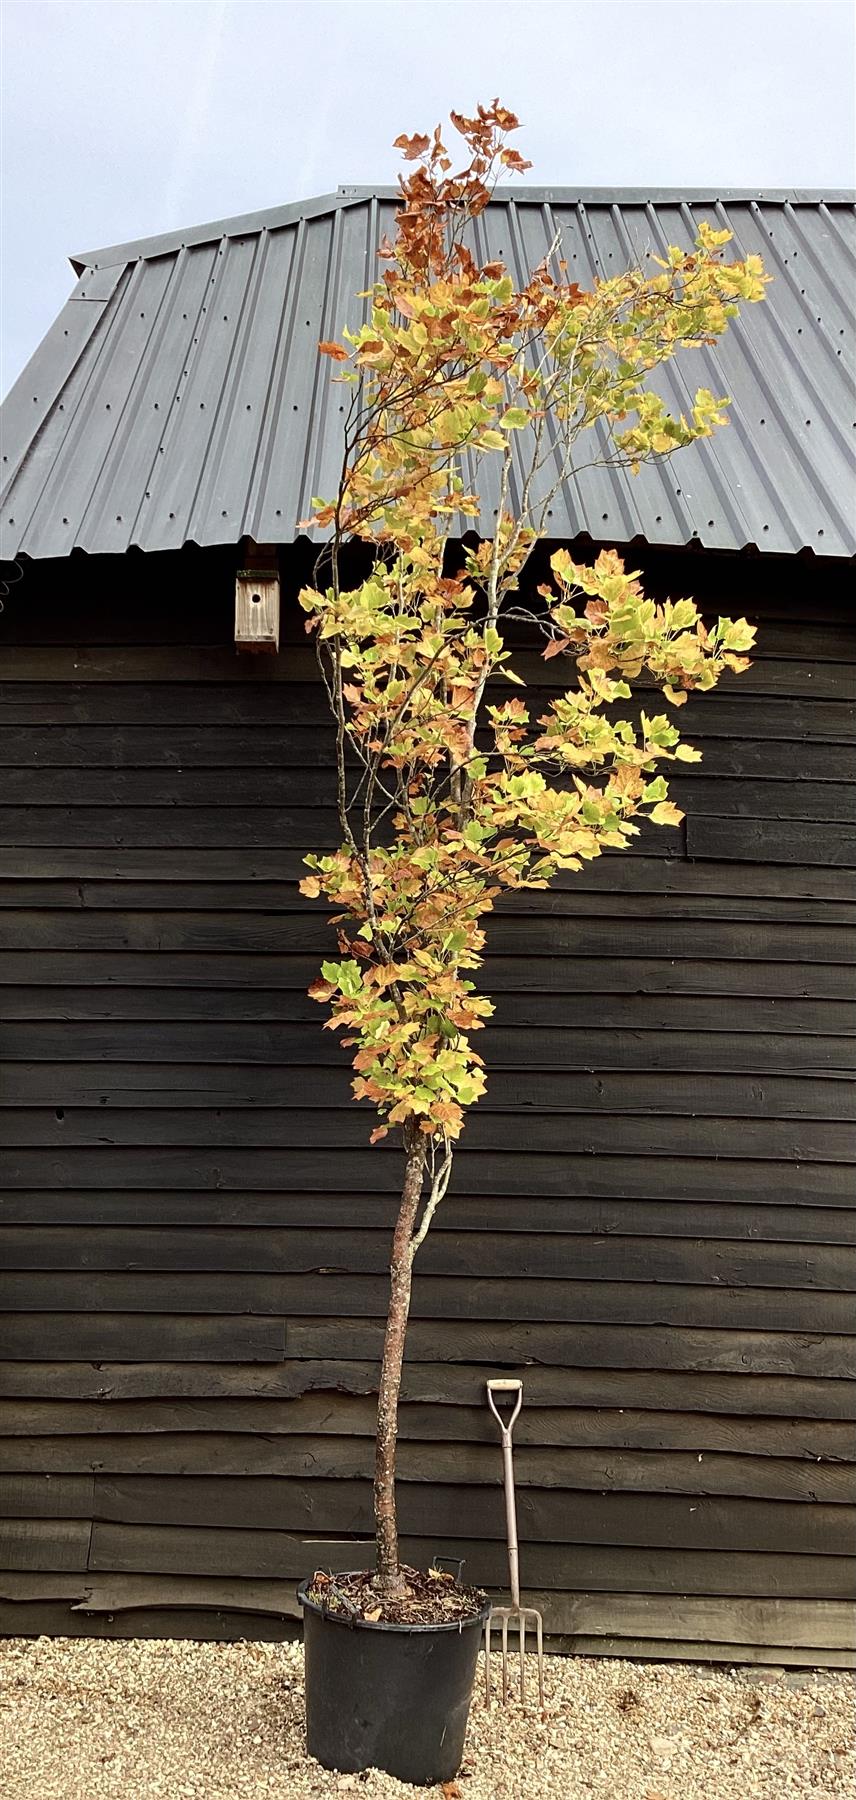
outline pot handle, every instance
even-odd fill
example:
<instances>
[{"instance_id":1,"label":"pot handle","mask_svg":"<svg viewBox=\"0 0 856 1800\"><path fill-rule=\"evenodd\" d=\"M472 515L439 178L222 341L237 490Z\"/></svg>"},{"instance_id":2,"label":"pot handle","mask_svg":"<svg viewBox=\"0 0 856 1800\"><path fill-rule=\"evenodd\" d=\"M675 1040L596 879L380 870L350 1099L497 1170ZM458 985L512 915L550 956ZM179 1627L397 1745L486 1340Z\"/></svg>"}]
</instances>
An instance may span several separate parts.
<instances>
[{"instance_id":1,"label":"pot handle","mask_svg":"<svg viewBox=\"0 0 856 1800\"><path fill-rule=\"evenodd\" d=\"M458 1583L462 1584L462 1572L465 1565L466 1558L459 1559L446 1555L432 1557L432 1567L443 1570L445 1565L449 1565L456 1571L455 1578Z\"/></svg>"}]
</instances>

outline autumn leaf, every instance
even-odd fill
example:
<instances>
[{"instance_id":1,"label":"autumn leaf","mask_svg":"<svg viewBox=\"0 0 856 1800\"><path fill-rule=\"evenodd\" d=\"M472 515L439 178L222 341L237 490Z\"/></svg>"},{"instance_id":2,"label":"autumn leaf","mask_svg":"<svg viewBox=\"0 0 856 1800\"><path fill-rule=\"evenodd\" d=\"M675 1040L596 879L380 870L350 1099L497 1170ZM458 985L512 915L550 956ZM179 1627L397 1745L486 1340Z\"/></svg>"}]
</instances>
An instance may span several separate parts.
<instances>
[{"instance_id":1,"label":"autumn leaf","mask_svg":"<svg viewBox=\"0 0 856 1800\"><path fill-rule=\"evenodd\" d=\"M344 361L348 360L350 354L343 345L334 341L321 341L318 345L319 352L332 358L337 361Z\"/></svg>"},{"instance_id":2,"label":"autumn leaf","mask_svg":"<svg viewBox=\"0 0 856 1800\"><path fill-rule=\"evenodd\" d=\"M307 991L310 997L320 1002L324 1002L331 998L335 991L334 985L320 976L312 983Z\"/></svg>"},{"instance_id":3,"label":"autumn leaf","mask_svg":"<svg viewBox=\"0 0 856 1800\"><path fill-rule=\"evenodd\" d=\"M394 140L394 147L401 150L405 161L415 160L424 154L430 143L430 138L425 135L415 134L409 138L404 133Z\"/></svg>"},{"instance_id":4,"label":"autumn leaf","mask_svg":"<svg viewBox=\"0 0 856 1800\"><path fill-rule=\"evenodd\" d=\"M671 825L676 826L681 823L686 815L670 801L661 801L653 807L649 816L653 822L659 825Z\"/></svg>"},{"instance_id":5,"label":"autumn leaf","mask_svg":"<svg viewBox=\"0 0 856 1800\"><path fill-rule=\"evenodd\" d=\"M531 161L524 160L518 151L512 148L505 148L500 154L500 160L503 166L513 169L518 173L522 173L532 167Z\"/></svg>"}]
</instances>

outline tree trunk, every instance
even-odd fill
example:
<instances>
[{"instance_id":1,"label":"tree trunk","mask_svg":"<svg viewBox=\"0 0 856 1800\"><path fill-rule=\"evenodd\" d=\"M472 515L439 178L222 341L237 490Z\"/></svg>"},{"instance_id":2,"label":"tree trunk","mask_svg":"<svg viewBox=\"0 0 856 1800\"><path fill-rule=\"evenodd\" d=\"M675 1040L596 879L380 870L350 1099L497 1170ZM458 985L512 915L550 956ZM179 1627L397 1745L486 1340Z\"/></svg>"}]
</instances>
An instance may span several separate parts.
<instances>
[{"instance_id":1,"label":"tree trunk","mask_svg":"<svg viewBox=\"0 0 856 1800\"><path fill-rule=\"evenodd\" d=\"M411 1123L405 1129L405 1168L400 1206L394 1233L390 1267L390 1296L379 1385L374 1486L374 1505L376 1536L376 1570L374 1585L380 1594L389 1599L404 1588L400 1573L395 1490L395 1466L400 1385L412 1286L412 1239L420 1203L427 1146L424 1134Z\"/></svg>"}]
</instances>

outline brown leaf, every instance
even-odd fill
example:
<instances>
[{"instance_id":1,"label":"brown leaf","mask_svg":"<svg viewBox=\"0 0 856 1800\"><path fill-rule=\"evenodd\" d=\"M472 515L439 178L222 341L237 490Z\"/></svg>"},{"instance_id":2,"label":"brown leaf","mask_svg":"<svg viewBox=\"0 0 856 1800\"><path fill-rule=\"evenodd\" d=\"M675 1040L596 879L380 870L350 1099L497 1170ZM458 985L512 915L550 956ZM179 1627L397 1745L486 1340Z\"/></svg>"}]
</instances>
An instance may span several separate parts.
<instances>
[{"instance_id":1,"label":"brown leaf","mask_svg":"<svg viewBox=\"0 0 856 1800\"><path fill-rule=\"evenodd\" d=\"M532 167L531 162L523 159L519 152L512 148L504 148L500 154L500 161L503 165L521 173Z\"/></svg>"},{"instance_id":2,"label":"brown leaf","mask_svg":"<svg viewBox=\"0 0 856 1800\"><path fill-rule=\"evenodd\" d=\"M405 161L417 160L429 148L430 138L426 135L415 134L409 138L405 134L401 134L394 142L394 147L401 149Z\"/></svg>"},{"instance_id":3,"label":"brown leaf","mask_svg":"<svg viewBox=\"0 0 856 1800\"><path fill-rule=\"evenodd\" d=\"M322 978L317 978L310 986L307 991L308 996L321 1002L328 1000L335 991L333 985Z\"/></svg>"},{"instance_id":4,"label":"brown leaf","mask_svg":"<svg viewBox=\"0 0 856 1800\"><path fill-rule=\"evenodd\" d=\"M462 1800L462 1791L460 1786L455 1780L442 1783L441 1790L444 1800Z\"/></svg>"},{"instance_id":5,"label":"brown leaf","mask_svg":"<svg viewBox=\"0 0 856 1800\"><path fill-rule=\"evenodd\" d=\"M364 1619L368 1622L376 1622L380 1619L382 1610L380 1606L377 1606L368 1610L364 1614Z\"/></svg>"},{"instance_id":6,"label":"brown leaf","mask_svg":"<svg viewBox=\"0 0 856 1800\"><path fill-rule=\"evenodd\" d=\"M341 361L348 360L349 352L340 344L334 341L322 341L318 343L319 352L328 356L337 361Z\"/></svg>"}]
</instances>

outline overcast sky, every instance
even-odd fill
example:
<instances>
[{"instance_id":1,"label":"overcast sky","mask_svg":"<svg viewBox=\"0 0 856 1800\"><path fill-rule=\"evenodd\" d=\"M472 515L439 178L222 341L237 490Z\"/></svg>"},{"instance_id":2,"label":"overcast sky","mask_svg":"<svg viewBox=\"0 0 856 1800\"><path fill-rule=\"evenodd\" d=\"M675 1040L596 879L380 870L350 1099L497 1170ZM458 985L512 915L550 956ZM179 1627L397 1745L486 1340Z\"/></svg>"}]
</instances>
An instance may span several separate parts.
<instances>
[{"instance_id":1,"label":"overcast sky","mask_svg":"<svg viewBox=\"0 0 856 1800\"><path fill-rule=\"evenodd\" d=\"M73 252L332 191L341 183L390 183L398 171L391 140L498 95L524 122L516 144L532 162L531 183L569 186L842 187L854 181L854 7L850 0L4 0L2 74L3 190L2 291L3 390L16 378L74 283L66 258Z\"/></svg>"}]
</instances>

